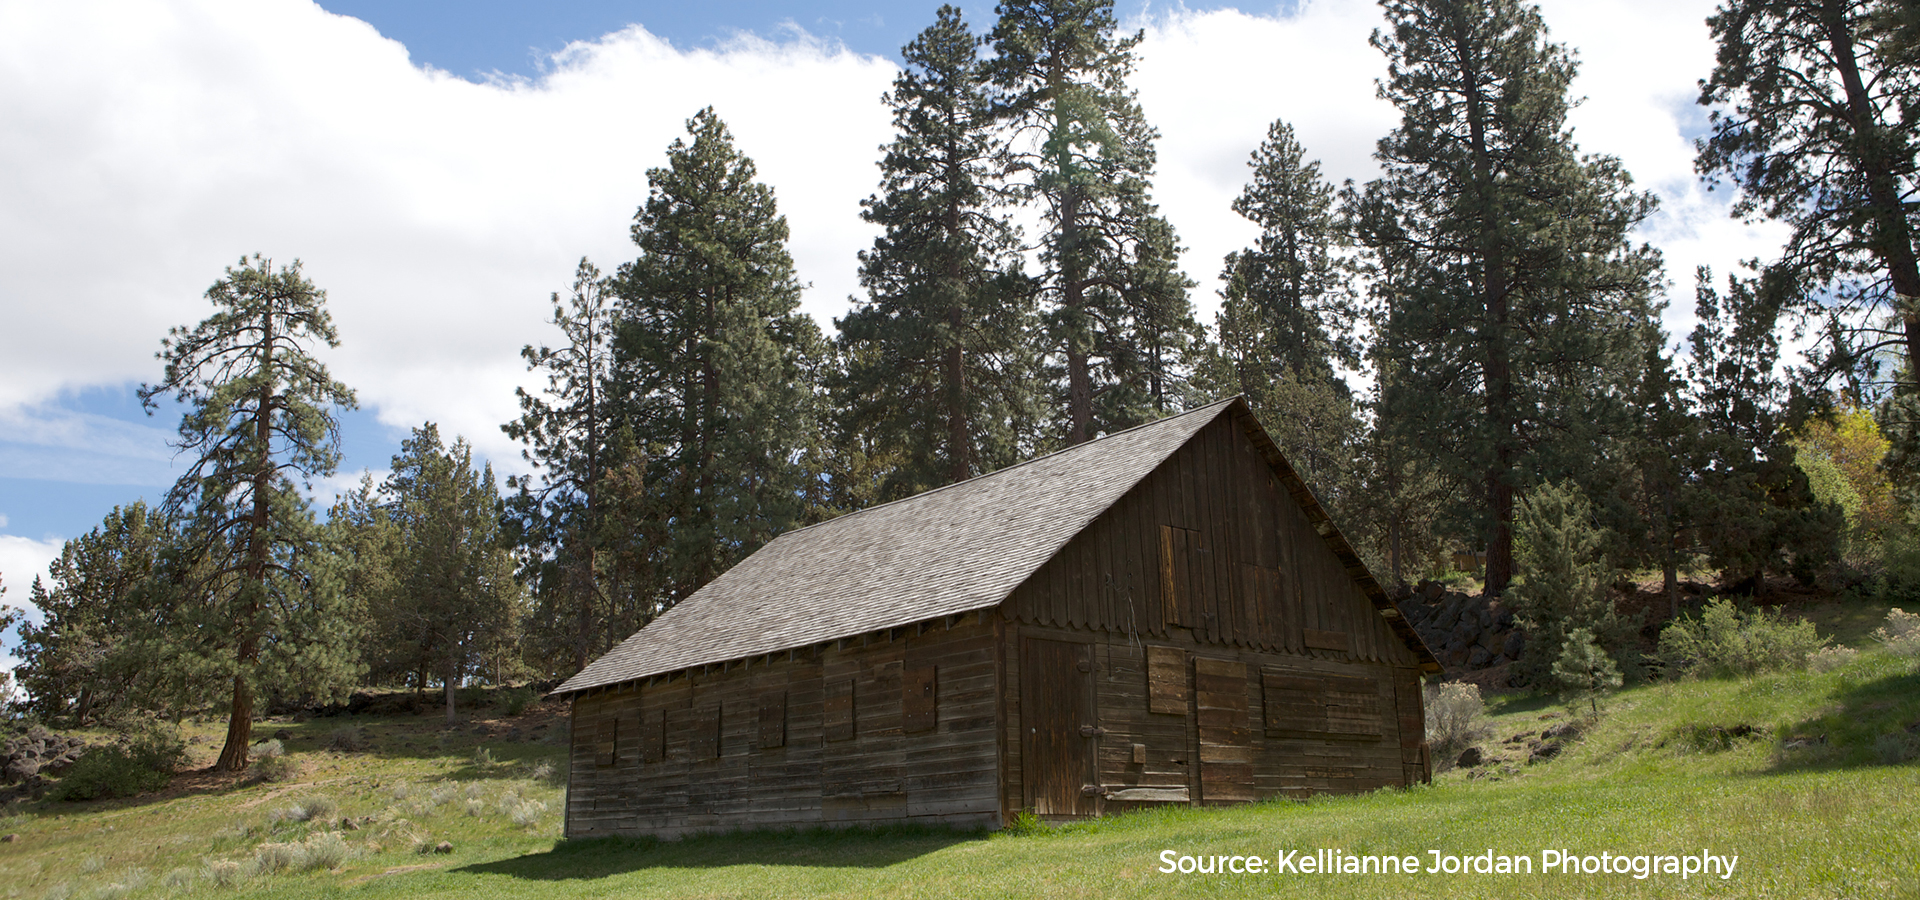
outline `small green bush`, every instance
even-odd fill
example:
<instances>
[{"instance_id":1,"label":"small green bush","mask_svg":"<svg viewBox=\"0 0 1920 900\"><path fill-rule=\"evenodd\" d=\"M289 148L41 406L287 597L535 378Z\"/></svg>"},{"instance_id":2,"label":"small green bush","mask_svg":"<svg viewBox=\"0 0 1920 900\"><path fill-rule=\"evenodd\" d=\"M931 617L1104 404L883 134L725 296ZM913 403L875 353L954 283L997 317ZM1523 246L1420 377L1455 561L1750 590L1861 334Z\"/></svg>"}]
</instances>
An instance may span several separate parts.
<instances>
[{"instance_id":1,"label":"small green bush","mask_svg":"<svg viewBox=\"0 0 1920 900\"><path fill-rule=\"evenodd\" d=\"M256 760L251 767L255 774L265 781L278 783L292 780L298 777L302 766L291 757L283 754L279 754Z\"/></svg>"},{"instance_id":2,"label":"small green bush","mask_svg":"<svg viewBox=\"0 0 1920 900\"><path fill-rule=\"evenodd\" d=\"M1680 616L1661 632L1657 656L1670 675L1728 676L1735 675L1746 677L1764 672L1802 667L1828 640L1819 637L1812 622L1785 619L1760 609L1743 610L1726 598L1715 598L1697 617Z\"/></svg>"},{"instance_id":3,"label":"small green bush","mask_svg":"<svg viewBox=\"0 0 1920 900\"><path fill-rule=\"evenodd\" d=\"M149 724L118 742L93 748L79 758L61 779L52 794L54 799L71 801L130 796L162 789L169 783L175 770L185 760L185 743L174 729L163 725Z\"/></svg>"},{"instance_id":4,"label":"small green bush","mask_svg":"<svg viewBox=\"0 0 1920 900\"><path fill-rule=\"evenodd\" d=\"M522 686L505 691L500 698L508 716L519 716L530 706L537 701L537 696L531 688Z\"/></svg>"}]
</instances>

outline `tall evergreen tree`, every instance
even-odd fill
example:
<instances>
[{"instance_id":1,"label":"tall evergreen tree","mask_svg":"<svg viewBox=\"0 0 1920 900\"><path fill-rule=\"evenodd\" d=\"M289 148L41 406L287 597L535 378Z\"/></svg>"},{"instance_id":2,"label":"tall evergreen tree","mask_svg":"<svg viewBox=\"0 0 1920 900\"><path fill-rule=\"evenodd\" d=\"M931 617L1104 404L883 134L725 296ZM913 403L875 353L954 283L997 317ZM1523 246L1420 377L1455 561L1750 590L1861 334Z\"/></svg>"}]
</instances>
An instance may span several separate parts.
<instances>
[{"instance_id":1,"label":"tall evergreen tree","mask_svg":"<svg viewBox=\"0 0 1920 900\"><path fill-rule=\"evenodd\" d=\"M1233 210L1262 228L1255 246L1228 254L1222 276L1225 287L1216 323L1220 371L1212 376L1217 392L1248 395L1259 418L1290 460L1341 521L1357 521L1343 503L1355 488L1355 447L1362 433L1352 393L1335 366L1357 367L1358 361L1351 339L1355 311L1334 252L1336 239L1332 186L1322 179L1318 161L1308 160L1290 125L1276 120L1250 161L1254 177L1233 204Z\"/></svg>"},{"instance_id":2,"label":"tall evergreen tree","mask_svg":"<svg viewBox=\"0 0 1920 900\"><path fill-rule=\"evenodd\" d=\"M644 457L644 508L634 511L657 524L663 537L651 570L659 609L672 605L805 516L811 484L803 465L818 439L812 369L824 355L822 338L812 320L797 309L800 289L786 245L789 229L770 188L754 180L755 165L736 149L724 124L709 107L688 122L689 141L677 139L669 149L667 166L649 171L649 195L631 230L641 256L621 268L615 283L619 304L615 362L621 422Z\"/></svg>"},{"instance_id":3,"label":"tall evergreen tree","mask_svg":"<svg viewBox=\"0 0 1920 900\"><path fill-rule=\"evenodd\" d=\"M163 343L164 378L138 391L150 414L169 393L188 407L179 427L178 447L194 459L167 496L165 511L189 516L185 549L176 567L179 592L174 614L181 655L173 665L215 675L231 686L228 734L215 768L225 771L245 770L256 698L262 691L331 697L346 689L358 673L340 587L321 560L320 530L293 480L330 476L339 458L335 409L352 409L355 396L310 354L314 342L337 347L338 341L321 291L303 277L298 263L278 268L258 255L231 269L206 292L217 311L192 329L177 326Z\"/></svg>"},{"instance_id":4,"label":"tall evergreen tree","mask_svg":"<svg viewBox=\"0 0 1920 900\"><path fill-rule=\"evenodd\" d=\"M1018 273L1016 232L1006 220L997 196L1000 162L994 130L995 118L978 58L978 44L955 6L942 6L937 21L901 51L906 67L885 99L894 111L895 139L884 149L882 194L864 201L863 219L885 228L871 250L861 254L861 280L870 297L837 323L847 369L840 402L847 433L863 435L890 456L876 499L894 499L1010 465L1031 450L1037 356L1034 301Z\"/></svg>"},{"instance_id":5,"label":"tall evergreen tree","mask_svg":"<svg viewBox=\"0 0 1920 900\"><path fill-rule=\"evenodd\" d=\"M463 438L445 446L434 423L425 423L405 440L380 493L403 539L393 596L372 618L372 633L393 670L413 672L418 687L434 676L443 686L447 722L455 722L456 687L469 675L484 673L515 643L524 592L513 576L513 560L499 539L500 502L490 465L476 470L470 448Z\"/></svg>"},{"instance_id":6,"label":"tall evergreen tree","mask_svg":"<svg viewBox=\"0 0 1920 900\"><path fill-rule=\"evenodd\" d=\"M1533 481L1587 472L1594 450L1624 426L1621 395L1638 363L1659 266L1657 253L1629 245L1627 234L1653 208L1652 196L1631 192L1629 178L1614 159L1579 155L1565 124L1574 63L1564 47L1547 42L1538 12L1511 0L1382 0L1390 29L1375 32L1372 43L1389 57L1389 73L1379 92L1402 111L1402 124L1377 145L1385 175L1351 198L1361 240L1391 272L1381 335L1385 353L1405 364L1380 410L1382 425L1443 448L1478 486L1478 501L1462 507L1461 525L1486 543L1488 591L1503 592L1513 574L1514 491Z\"/></svg>"},{"instance_id":7,"label":"tall evergreen tree","mask_svg":"<svg viewBox=\"0 0 1920 900\"><path fill-rule=\"evenodd\" d=\"M1187 294L1193 283L1177 270L1178 240L1149 197L1157 134L1146 122L1134 92L1126 83L1141 34L1117 38L1111 0L1004 0L991 38L997 55L988 66L1012 140L1007 161L1021 195L1039 201L1045 227L1040 239L1041 287L1046 323L1057 365L1063 437L1068 445L1085 441L1105 431L1137 424L1176 405L1185 384L1181 364L1200 334Z\"/></svg>"},{"instance_id":8,"label":"tall evergreen tree","mask_svg":"<svg viewBox=\"0 0 1920 900\"><path fill-rule=\"evenodd\" d=\"M1791 392L1778 369L1780 296L1761 289L1757 279L1729 278L1725 295L1713 288L1710 271L1703 267L1697 272L1696 315L1699 323L1690 336L1691 356L1687 370L1691 407L1701 426L1699 485L1691 515L1703 525L1701 545L1709 560L1737 588L1752 590L1767 571L1787 571L1807 580L1834 558L1842 516L1838 510L1818 504L1796 458L1786 430Z\"/></svg>"},{"instance_id":9,"label":"tall evergreen tree","mask_svg":"<svg viewBox=\"0 0 1920 900\"><path fill-rule=\"evenodd\" d=\"M528 626L543 655L569 659L577 672L621 635L629 634L642 623L618 615L616 600L634 595L609 581L614 567L606 563L605 551L632 533L628 520L608 515L607 474L629 460L616 460L617 432L613 391L613 336L617 322L610 283L590 261L581 258L567 300L554 293L552 321L566 340L559 348L525 346L521 352L530 369L545 372L548 386L539 395L517 388L523 416L501 427L506 434L524 443L523 457L537 469L537 475L508 479L508 488L519 488L510 507L518 544L526 550L527 572L539 600Z\"/></svg>"},{"instance_id":10,"label":"tall evergreen tree","mask_svg":"<svg viewBox=\"0 0 1920 900\"><path fill-rule=\"evenodd\" d=\"M1701 83L1700 104L1713 107L1710 133L1700 144L1696 168L1710 179L1728 178L1740 189L1735 216L1781 220L1794 229L1780 259L1766 263L1761 287L1770 301L1809 314L1826 326L1828 343L1816 356L1831 371L1880 382L1880 350L1894 348L1907 367L1920 357L1920 101L1920 59L1913 52L1916 17L1911 4L1878 0L1727 0L1707 22L1719 44L1714 72Z\"/></svg>"}]
</instances>

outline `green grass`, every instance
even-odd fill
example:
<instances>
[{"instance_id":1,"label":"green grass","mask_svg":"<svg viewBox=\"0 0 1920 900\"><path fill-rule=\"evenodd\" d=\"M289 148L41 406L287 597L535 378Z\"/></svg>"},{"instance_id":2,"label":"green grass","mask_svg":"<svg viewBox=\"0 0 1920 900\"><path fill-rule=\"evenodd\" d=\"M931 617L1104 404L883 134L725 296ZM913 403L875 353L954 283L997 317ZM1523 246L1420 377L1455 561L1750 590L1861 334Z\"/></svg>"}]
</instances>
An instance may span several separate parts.
<instances>
[{"instance_id":1,"label":"green grass","mask_svg":"<svg viewBox=\"0 0 1920 900\"><path fill-rule=\"evenodd\" d=\"M427 716L361 720L375 735L371 751L343 755L318 749L341 719L262 727L262 735L288 727L290 751L311 764L300 780L93 804L43 804L0 820L19 839L0 847L0 894L9 897L525 897L529 898L748 897L1112 897L1308 895L1318 897L1920 897L1920 763L1887 764L1883 737L1920 728L1920 678L1913 661L1874 650L1836 671L1648 685L1607 698L1597 720L1536 698L1495 701L1487 765L1442 774L1428 787L1217 809L1169 809L1011 835L912 829L715 834L670 842L635 840L558 841L560 789L529 777L531 766L561 756L553 741L484 739L494 761L476 760L471 728L442 733ZM1537 870L1541 852L1738 855L1734 877L1524 874L1308 875L1171 875L1158 872L1159 853L1261 855L1320 847L1364 855L1501 854L1529 856ZM366 826L340 833L358 852L335 869L254 874L223 887L208 873L261 855L261 845L300 842L325 828L284 816L300 799L322 794ZM1543 733L1572 722L1582 730L1548 761L1527 762ZM509 793L549 804L547 814L524 826L499 811ZM415 852L443 840L453 843L449 855ZM564 727L552 707L530 715Z\"/></svg>"}]
</instances>

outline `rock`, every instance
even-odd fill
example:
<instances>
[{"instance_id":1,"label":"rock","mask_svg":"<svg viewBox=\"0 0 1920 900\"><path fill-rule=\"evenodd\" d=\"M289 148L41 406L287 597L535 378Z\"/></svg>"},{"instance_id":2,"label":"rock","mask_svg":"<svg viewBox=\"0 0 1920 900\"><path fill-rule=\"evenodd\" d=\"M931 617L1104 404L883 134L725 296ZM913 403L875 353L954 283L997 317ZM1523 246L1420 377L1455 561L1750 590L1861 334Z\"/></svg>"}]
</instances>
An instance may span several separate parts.
<instances>
[{"instance_id":1,"label":"rock","mask_svg":"<svg viewBox=\"0 0 1920 900\"><path fill-rule=\"evenodd\" d=\"M1529 763L1538 762L1548 760L1556 756L1562 748L1560 743L1556 741L1546 741L1534 745L1529 756Z\"/></svg>"},{"instance_id":2,"label":"rock","mask_svg":"<svg viewBox=\"0 0 1920 900\"><path fill-rule=\"evenodd\" d=\"M1548 729L1543 733L1543 737L1552 740L1577 736L1581 730L1578 722L1570 720Z\"/></svg>"},{"instance_id":3,"label":"rock","mask_svg":"<svg viewBox=\"0 0 1920 900\"><path fill-rule=\"evenodd\" d=\"M1476 747L1469 747L1461 753L1456 763L1459 768L1471 768L1481 765L1483 761L1483 753Z\"/></svg>"},{"instance_id":4,"label":"rock","mask_svg":"<svg viewBox=\"0 0 1920 900\"><path fill-rule=\"evenodd\" d=\"M433 847L433 852L437 854L451 854L453 851L453 845L447 841L441 841Z\"/></svg>"},{"instance_id":5,"label":"rock","mask_svg":"<svg viewBox=\"0 0 1920 900\"><path fill-rule=\"evenodd\" d=\"M1526 642L1525 633L1518 630L1509 633L1502 648L1504 655L1516 660L1521 657Z\"/></svg>"},{"instance_id":6,"label":"rock","mask_svg":"<svg viewBox=\"0 0 1920 900\"><path fill-rule=\"evenodd\" d=\"M1503 642L1498 634L1490 628L1481 633L1477 643L1488 652L1489 656L1498 655L1501 651Z\"/></svg>"},{"instance_id":7,"label":"rock","mask_svg":"<svg viewBox=\"0 0 1920 900\"><path fill-rule=\"evenodd\" d=\"M284 742L292 739L293 735L289 730L283 729L274 731L273 738Z\"/></svg>"},{"instance_id":8,"label":"rock","mask_svg":"<svg viewBox=\"0 0 1920 900\"><path fill-rule=\"evenodd\" d=\"M1476 645L1471 647L1467 657L1467 666L1475 668L1486 666L1492 658L1491 654L1482 646Z\"/></svg>"},{"instance_id":9,"label":"rock","mask_svg":"<svg viewBox=\"0 0 1920 900\"><path fill-rule=\"evenodd\" d=\"M356 831L360 829L360 825L349 817L343 817L339 827L343 830L352 831Z\"/></svg>"},{"instance_id":10,"label":"rock","mask_svg":"<svg viewBox=\"0 0 1920 900\"><path fill-rule=\"evenodd\" d=\"M12 843L17 841L18 837L17 833L10 833L0 837L0 843Z\"/></svg>"}]
</instances>

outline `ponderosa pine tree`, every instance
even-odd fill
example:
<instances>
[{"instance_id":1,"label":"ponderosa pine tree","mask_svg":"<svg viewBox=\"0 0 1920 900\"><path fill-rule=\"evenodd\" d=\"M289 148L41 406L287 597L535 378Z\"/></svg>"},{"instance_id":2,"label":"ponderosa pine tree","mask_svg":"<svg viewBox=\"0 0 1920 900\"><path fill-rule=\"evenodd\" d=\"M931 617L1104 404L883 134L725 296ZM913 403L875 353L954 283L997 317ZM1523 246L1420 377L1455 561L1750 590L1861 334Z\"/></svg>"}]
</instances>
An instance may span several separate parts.
<instances>
[{"instance_id":1,"label":"ponderosa pine tree","mask_svg":"<svg viewBox=\"0 0 1920 900\"><path fill-rule=\"evenodd\" d=\"M1630 245L1627 234L1653 209L1653 197L1630 190L1630 179L1613 158L1580 156L1565 125L1574 61L1563 47L1547 42L1538 11L1512 0L1383 0L1389 27L1371 40L1390 60L1380 93L1402 111L1402 122L1376 149L1386 174L1349 198L1359 238L1388 271L1379 353L1404 365L1379 408L1379 425L1443 450L1439 458L1455 461L1457 480L1478 482L1478 501L1461 505L1459 527L1485 541L1487 590L1501 593L1513 576L1513 523L1515 490L1540 480L1583 474L1610 433L1626 427L1620 397L1638 365L1659 270L1657 253Z\"/></svg>"},{"instance_id":2,"label":"ponderosa pine tree","mask_svg":"<svg viewBox=\"0 0 1920 900\"><path fill-rule=\"evenodd\" d=\"M536 475L507 479L508 488L520 491L510 503L510 515L537 601L528 623L529 635L543 656L568 658L575 672L645 621L643 617L617 615L616 600L635 593L609 582L612 568L602 559L607 546L621 543L631 529L607 513L607 473L626 460L616 462L613 390L613 337L617 320L610 283L591 262L582 257L566 301L554 292L552 321L566 340L559 348L528 345L521 350L530 370L544 371L548 386L538 395L516 388L523 416L501 427L506 434L526 445L521 455L538 470Z\"/></svg>"},{"instance_id":3,"label":"ponderosa pine tree","mask_svg":"<svg viewBox=\"0 0 1920 900\"><path fill-rule=\"evenodd\" d=\"M818 439L817 401L811 381L824 344L812 319L797 310L800 289L786 245L789 229L768 186L755 181L755 165L735 148L727 128L709 107L687 123L690 141L675 139L665 167L649 170L649 195L631 230L641 256L622 266L614 283L619 302L615 348L618 418L645 459L643 497L631 515L646 518L661 535L650 575L658 610L678 601L808 514L809 479L804 465Z\"/></svg>"},{"instance_id":4,"label":"ponderosa pine tree","mask_svg":"<svg viewBox=\"0 0 1920 900\"><path fill-rule=\"evenodd\" d=\"M320 529L293 479L330 476L339 460L336 409L353 409L354 397L310 352L315 342L335 347L339 341L324 306L325 294L302 276L299 263L277 269L258 255L231 269L206 292L217 311L194 328L173 328L157 356L166 363L162 381L140 387L139 395L150 414L169 393L188 407L179 427L177 447L194 458L162 507L169 518L184 516L183 549L172 565L173 601L165 605L175 640L169 666L200 680L224 681L232 691L226 740L215 767L223 772L246 769L253 712L262 692L326 699L342 694L359 674L345 599L324 560Z\"/></svg>"},{"instance_id":5,"label":"ponderosa pine tree","mask_svg":"<svg viewBox=\"0 0 1920 900\"><path fill-rule=\"evenodd\" d=\"M1903 366L1882 373L1882 349L1895 349L1906 367L1920 359L1920 101L1920 59L1912 51L1917 17L1911 4L1876 0L1729 0L1707 21L1719 45L1715 69L1701 84L1700 104L1712 107L1710 134L1700 142L1696 168L1709 179L1727 178L1741 190L1732 212L1743 218L1772 218L1794 229L1779 259L1766 263L1759 289L1769 294L1768 303L1812 316L1828 332L1815 360L1831 373L1868 379L1876 394Z\"/></svg>"},{"instance_id":6,"label":"ponderosa pine tree","mask_svg":"<svg viewBox=\"0 0 1920 900\"><path fill-rule=\"evenodd\" d=\"M1148 420L1176 405L1184 389L1183 361L1201 335L1187 294L1193 283L1177 269L1178 244L1172 227L1159 214L1149 195L1157 134L1147 123L1127 80L1140 35L1118 38L1111 0L1005 0L991 38L997 56L987 65L1011 139L1006 153L1017 195L1038 202L1045 227L1039 241L1043 313L1054 359L1062 437L1069 445Z\"/></svg>"},{"instance_id":7,"label":"ponderosa pine tree","mask_svg":"<svg viewBox=\"0 0 1920 900\"><path fill-rule=\"evenodd\" d=\"M905 67L885 99L894 112L895 139L884 149L882 193L864 202L863 219L885 228L871 250L861 253L861 279L869 297L836 323L847 372L838 390L843 432L864 437L884 457L874 500L892 500L1016 463L1032 449L1038 356L1034 299L1018 269L1016 232L1006 219L998 194L1000 162L992 107L973 36L956 7L942 6L937 21L901 51Z\"/></svg>"},{"instance_id":8,"label":"ponderosa pine tree","mask_svg":"<svg viewBox=\"0 0 1920 900\"><path fill-rule=\"evenodd\" d=\"M1335 366L1358 367L1352 340L1354 309L1335 250L1334 188L1321 178L1319 162L1307 159L1289 124L1276 120L1250 161L1254 177L1233 204L1233 210L1262 228L1255 246L1228 254L1222 276L1225 287L1216 321L1218 363L1210 365L1214 392L1246 394L1263 425L1339 521L1356 521L1359 515L1347 515L1344 500L1353 493L1357 466L1353 455L1362 432L1351 390Z\"/></svg>"}]
</instances>

